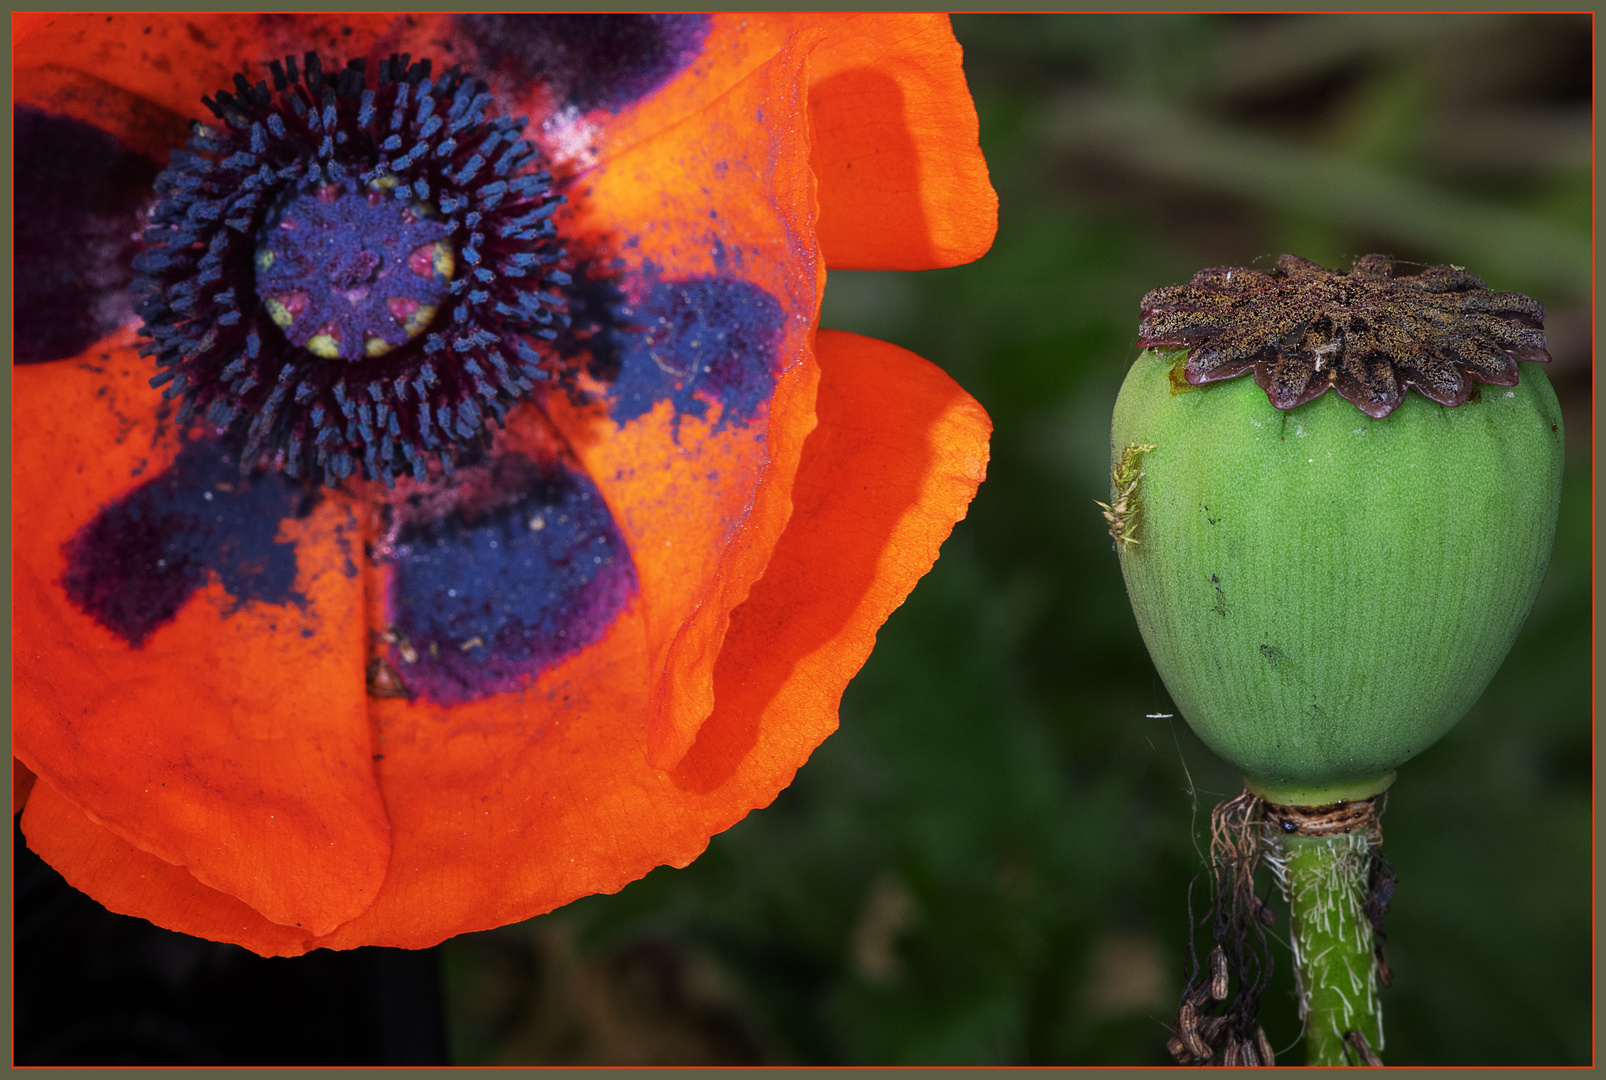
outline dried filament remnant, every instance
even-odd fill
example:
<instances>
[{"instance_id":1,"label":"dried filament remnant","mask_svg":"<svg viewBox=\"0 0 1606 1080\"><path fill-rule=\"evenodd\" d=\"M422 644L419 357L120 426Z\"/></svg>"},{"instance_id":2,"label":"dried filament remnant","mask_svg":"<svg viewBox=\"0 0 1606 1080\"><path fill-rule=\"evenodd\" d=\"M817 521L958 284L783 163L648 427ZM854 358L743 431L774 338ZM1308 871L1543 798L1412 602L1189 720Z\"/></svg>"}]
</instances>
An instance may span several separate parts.
<instances>
[{"instance_id":1,"label":"dried filament remnant","mask_svg":"<svg viewBox=\"0 0 1606 1080\"><path fill-rule=\"evenodd\" d=\"M1151 444L1132 444L1125 448L1118 466L1111 472L1115 500L1112 505L1096 501L1109 525L1109 532L1118 547L1137 544L1136 534L1138 505L1136 498L1137 485L1142 476L1141 457L1156 448Z\"/></svg>"},{"instance_id":2,"label":"dried filament remnant","mask_svg":"<svg viewBox=\"0 0 1606 1080\"><path fill-rule=\"evenodd\" d=\"M1518 383L1517 361L1549 361L1542 304L1518 293L1492 293L1481 279L1455 266L1429 266L1414 274L1398 274L1390 257L1374 254L1361 257L1349 272L1332 271L1297 256L1283 254L1269 273L1249 268L1213 268L1199 271L1188 284L1155 289L1142 299L1141 347L1189 349L1184 378L1194 386L1235 377L1253 367L1255 380L1277 409L1291 409L1314 399L1331 388L1375 419L1392 413L1412 386L1430 400L1453 408L1467 401L1477 383L1508 386Z\"/></svg>"},{"instance_id":3,"label":"dried filament remnant","mask_svg":"<svg viewBox=\"0 0 1606 1080\"><path fill-rule=\"evenodd\" d=\"M1275 922L1275 915L1255 889L1255 876L1265 850L1261 800L1247 791L1218 805L1212 813L1209 877L1212 891L1211 911L1206 919L1193 924L1190 900L1189 979L1183 992L1175 1022L1176 1035L1169 1040L1166 1047L1178 1064L1275 1065L1275 1053L1258 1021L1259 1001L1271 981L1273 963L1265 928ZM1208 970L1201 970L1195 949L1195 932L1207 921L1217 943L1208 956Z\"/></svg>"}]
</instances>

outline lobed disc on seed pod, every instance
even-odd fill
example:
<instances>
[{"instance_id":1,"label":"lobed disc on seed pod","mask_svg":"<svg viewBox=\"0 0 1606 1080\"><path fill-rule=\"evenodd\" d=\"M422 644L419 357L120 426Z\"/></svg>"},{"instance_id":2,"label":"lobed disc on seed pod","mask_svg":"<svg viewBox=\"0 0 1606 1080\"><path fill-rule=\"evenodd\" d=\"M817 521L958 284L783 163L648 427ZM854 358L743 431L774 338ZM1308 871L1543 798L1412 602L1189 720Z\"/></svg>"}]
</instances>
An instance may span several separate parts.
<instances>
[{"instance_id":1,"label":"lobed disc on seed pod","mask_svg":"<svg viewBox=\"0 0 1606 1080\"><path fill-rule=\"evenodd\" d=\"M1506 655L1537 594L1552 548L1560 491L1563 443L1560 411L1550 383L1533 363L1523 363L1515 386L1486 385L1453 409L1417 394L1406 395L1388 415L1374 419L1338 394L1325 394L1289 410L1273 407L1267 392L1248 377L1193 386L1186 376L1187 351L1149 349L1138 358L1120 391L1112 427L1112 470L1125 479L1116 545L1142 635L1177 706L1204 743L1243 772L1251 789L1276 804L1313 805L1368 797L1388 788L1396 768L1444 735L1476 700Z\"/></svg>"}]
</instances>

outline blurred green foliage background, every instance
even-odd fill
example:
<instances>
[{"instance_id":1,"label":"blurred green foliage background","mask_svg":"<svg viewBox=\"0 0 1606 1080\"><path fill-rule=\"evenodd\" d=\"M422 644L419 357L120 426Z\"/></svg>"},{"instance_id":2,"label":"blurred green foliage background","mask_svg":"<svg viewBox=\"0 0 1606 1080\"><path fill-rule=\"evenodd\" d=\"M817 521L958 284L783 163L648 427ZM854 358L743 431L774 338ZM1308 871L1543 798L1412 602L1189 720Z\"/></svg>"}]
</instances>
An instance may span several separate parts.
<instances>
[{"instance_id":1,"label":"blurred green foliage background","mask_svg":"<svg viewBox=\"0 0 1606 1080\"><path fill-rule=\"evenodd\" d=\"M1109 411L1134 349L1139 297L1205 266L1243 265L1290 251L1339 268L1365 252L1468 267L1496 289L1526 292L1546 303L1555 383L1568 419L1568 474L1555 556L1538 605L1500 674L1456 731L1401 770L1383 825L1400 886L1386 924L1394 985L1383 993L1389 1064L1587 1064L1592 1030L1590 587L1591 25L1588 16L1071 16L956 17L1002 215L996 247L976 265L923 274L839 273L830 278L822 323L899 342L940 364L987 406L997 426L988 480L932 573L892 618L842 706L842 726L776 801L715 840L701 860L516 927L458 938L445 947L453 1059L465 1063L1170 1063L1163 1048L1183 981L1190 883L1200 868L1209 808L1241 786L1175 713L1146 655L1094 499L1107 499ZM1302 1062L1285 945L1262 1018L1283 1063Z\"/></svg>"}]
</instances>

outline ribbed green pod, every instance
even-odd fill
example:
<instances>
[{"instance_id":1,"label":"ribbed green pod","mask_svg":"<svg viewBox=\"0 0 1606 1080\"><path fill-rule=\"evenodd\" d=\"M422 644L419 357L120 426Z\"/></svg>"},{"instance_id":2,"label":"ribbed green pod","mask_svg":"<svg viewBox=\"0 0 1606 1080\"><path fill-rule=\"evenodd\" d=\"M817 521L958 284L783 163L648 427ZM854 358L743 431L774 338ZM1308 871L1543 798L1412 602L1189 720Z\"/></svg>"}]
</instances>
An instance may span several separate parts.
<instances>
[{"instance_id":1,"label":"ribbed green pod","mask_svg":"<svg viewBox=\"0 0 1606 1080\"><path fill-rule=\"evenodd\" d=\"M1113 412L1112 462L1141 470L1121 509L1130 542L1118 542L1121 565L1143 638L1182 715L1213 750L1243 771L1252 790L1277 804L1313 805L1374 795L1391 783L1393 770L1446 733L1476 700L1508 651L1537 594L1552 547L1560 493L1563 441L1561 415L1553 390L1537 364L1524 363L1516 387L1483 386L1479 398L1450 409L1412 393L1387 417L1374 420L1332 392L1290 411L1278 411L1248 376L1194 388L1172 373L1183 354L1145 351L1130 370Z\"/></svg>"}]
</instances>

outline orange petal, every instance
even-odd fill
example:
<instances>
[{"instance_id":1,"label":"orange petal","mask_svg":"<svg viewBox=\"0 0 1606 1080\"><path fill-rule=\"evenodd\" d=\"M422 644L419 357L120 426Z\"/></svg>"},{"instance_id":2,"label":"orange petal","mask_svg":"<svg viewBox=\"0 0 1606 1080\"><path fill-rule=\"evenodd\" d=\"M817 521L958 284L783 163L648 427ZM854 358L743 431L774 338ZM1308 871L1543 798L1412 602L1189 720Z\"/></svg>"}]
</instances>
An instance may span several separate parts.
<instances>
[{"instance_id":1,"label":"orange petal","mask_svg":"<svg viewBox=\"0 0 1606 1080\"><path fill-rule=\"evenodd\" d=\"M165 623L135 606L142 592L108 587L109 607L88 615L97 582L116 587L124 570L158 581L143 564L130 570L118 563L162 554L122 536L93 563L69 563L69 545L98 534L82 532L101 512L162 475L180 457L180 442L155 420L157 394L146 384L156 368L127 345L13 371L13 505L23 523L13 534L13 748L28 768L96 822L162 861L185 867L200 883L241 899L271 921L324 933L368 906L383 877L389 853L388 829L372 773L363 671L365 652L361 588L349 556L353 537L347 507L331 496L301 520L266 518L253 535L286 566L288 602L226 592L216 565L195 579L198 587ZM248 543L227 568L243 593L258 569ZM219 537L243 492L215 491ZM87 575L79 601L68 599L70 572ZM206 533L198 516L183 535ZM280 528L277 540L260 530Z\"/></svg>"},{"instance_id":2,"label":"orange petal","mask_svg":"<svg viewBox=\"0 0 1606 1080\"><path fill-rule=\"evenodd\" d=\"M13 811L14 817L22 810L28 800L36 779L35 775L14 756L12 762L12 789Z\"/></svg>"},{"instance_id":3,"label":"orange petal","mask_svg":"<svg viewBox=\"0 0 1606 1080\"><path fill-rule=\"evenodd\" d=\"M660 864L684 866L704 850L710 836L773 799L835 725L839 695L870 652L877 629L933 562L942 541L963 513L985 471L990 424L979 406L935 366L895 346L847 334L821 331L820 425L806 443L795 494L797 508L765 575L735 614L716 669L717 709L672 777L650 765L645 748L647 637L639 612L626 612L597 644L544 674L525 692L447 708L421 701L375 700L374 710L383 758L377 769L394 826L395 850L389 875L373 907L315 945L340 948L369 944L424 948L450 936L532 917L588 894L613 892Z\"/></svg>"},{"instance_id":4,"label":"orange petal","mask_svg":"<svg viewBox=\"0 0 1606 1080\"><path fill-rule=\"evenodd\" d=\"M296 14L197 13L37 13L12 29L26 31L25 46L13 38L13 97L103 127L132 148L165 163L168 150L187 139L190 119L212 119L200 98L224 90L233 93L232 77L247 67L252 81L270 79L267 62L316 49L329 67L359 57L377 59L397 50L446 60L438 42L443 16L384 13Z\"/></svg>"},{"instance_id":5,"label":"orange petal","mask_svg":"<svg viewBox=\"0 0 1606 1080\"><path fill-rule=\"evenodd\" d=\"M794 490L794 513L764 577L733 616L715 674L716 709L674 775L687 791L709 793L729 816L715 821L715 829L727 828L752 806L765 805L785 786L808 752L834 730L841 693L869 656L879 627L935 562L941 544L964 514L985 474L991 423L982 407L936 366L895 345L846 333L821 329L815 346L822 372L817 405L819 425L809 438Z\"/></svg>"},{"instance_id":6,"label":"orange petal","mask_svg":"<svg viewBox=\"0 0 1606 1080\"><path fill-rule=\"evenodd\" d=\"M523 920L590 893L613 892L665 861L684 865L703 849L709 835L669 778L646 762L646 649L640 613L627 610L596 644L541 674L527 690L444 708L424 700L374 699L373 710L382 758L376 768L392 821L395 850L385 884L371 909L316 944L339 948L370 944L423 948L456 934Z\"/></svg>"},{"instance_id":7,"label":"orange petal","mask_svg":"<svg viewBox=\"0 0 1606 1080\"><path fill-rule=\"evenodd\" d=\"M639 318L651 322L655 296L700 295L707 310L691 313L720 323L675 339L684 354L657 356L642 363L703 365L702 336L730 335L721 352L763 349L761 380L774 379L769 401L704 400L702 415L666 398L619 421L551 399L548 408L609 505L637 564L652 677L649 758L657 767L671 767L687 749L713 706L712 672L730 613L761 574L790 512L790 488L803 440L814 423L812 406L816 374L808 340L823 280L812 243L812 178L808 170L802 48L790 46L700 112L610 160L587 177L571 226L580 234L601 234L626 260L626 285ZM680 373L694 385L711 385L705 368Z\"/></svg>"},{"instance_id":8,"label":"orange petal","mask_svg":"<svg viewBox=\"0 0 1606 1080\"><path fill-rule=\"evenodd\" d=\"M997 202L978 143L978 120L963 73L961 50L944 15L902 14L741 13L716 15L701 58L674 82L608 127L604 156L633 145L696 110L780 52L794 33L812 33L808 72L814 165L819 181L819 242L828 267L839 269L926 269L970 262L989 249L997 228Z\"/></svg>"},{"instance_id":9,"label":"orange petal","mask_svg":"<svg viewBox=\"0 0 1606 1080\"><path fill-rule=\"evenodd\" d=\"M187 871L138 848L94 821L47 782L40 782L19 821L31 849L60 872L70 885L89 895L114 912L144 918L162 927L217 941L236 943L265 956L296 956L311 948L307 930L275 924L236 898L200 884Z\"/></svg>"},{"instance_id":10,"label":"orange petal","mask_svg":"<svg viewBox=\"0 0 1606 1080\"><path fill-rule=\"evenodd\" d=\"M810 106L813 122L813 164L819 183L819 244L828 266L837 269L925 269L957 265L979 258L991 245L997 229L997 202L978 143L979 123L963 72L961 51L944 15L863 15L835 27L810 57Z\"/></svg>"}]
</instances>

